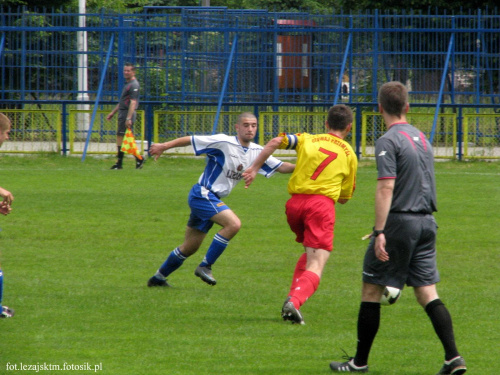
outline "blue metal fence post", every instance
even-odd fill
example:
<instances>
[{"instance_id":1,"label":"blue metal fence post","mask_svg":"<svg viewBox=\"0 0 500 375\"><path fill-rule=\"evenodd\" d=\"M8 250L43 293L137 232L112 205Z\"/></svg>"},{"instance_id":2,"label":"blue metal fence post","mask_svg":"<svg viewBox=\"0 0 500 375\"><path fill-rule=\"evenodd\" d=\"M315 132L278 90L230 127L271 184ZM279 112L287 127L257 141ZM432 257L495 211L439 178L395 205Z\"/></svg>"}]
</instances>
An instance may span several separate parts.
<instances>
[{"instance_id":1,"label":"blue metal fence post","mask_svg":"<svg viewBox=\"0 0 500 375\"><path fill-rule=\"evenodd\" d=\"M22 33L21 38L21 65L20 84L20 88L21 94L20 96L22 100L25 100L26 81L25 76L26 78L26 70L27 48L26 33L28 33L24 30L20 33ZM24 16L22 19L22 23L23 27L26 26L26 20Z\"/></svg>"},{"instance_id":2,"label":"blue metal fence post","mask_svg":"<svg viewBox=\"0 0 500 375\"><path fill-rule=\"evenodd\" d=\"M372 73L372 102L377 102L378 82L378 78L377 74L378 70L378 56L379 50L378 52L379 45L378 38L379 32L378 27L379 29L379 19L378 8L374 14L374 32L373 49L373 53L372 60L373 58Z\"/></svg>"},{"instance_id":3,"label":"blue metal fence post","mask_svg":"<svg viewBox=\"0 0 500 375\"><path fill-rule=\"evenodd\" d=\"M477 27L476 50L476 77L475 82L476 90L475 101L475 105L480 104L480 93L481 95L480 88L481 66L481 12L479 9L477 19Z\"/></svg>"},{"instance_id":4,"label":"blue metal fence post","mask_svg":"<svg viewBox=\"0 0 500 375\"><path fill-rule=\"evenodd\" d=\"M278 34L277 30L278 26L278 20L277 14L274 19L273 46L273 70L272 79L273 99L274 103L279 101L279 83L278 85L279 78L278 74L279 70L278 61Z\"/></svg>"},{"instance_id":5,"label":"blue metal fence post","mask_svg":"<svg viewBox=\"0 0 500 375\"><path fill-rule=\"evenodd\" d=\"M149 155L149 149L151 145L154 138L153 132L154 126L153 127L154 121L154 105L152 104L147 104L146 109L146 135L148 155Z\"/></svg>"},{"instance_id":6,"label":"blue metal fence post","mask_svg":"<svg viewBox=\"0 0 500 375\"><path fill-rule=\"evenodd\" d=\"M438 94L438 98L435 111L434 116L433 124L429 139L432 144L434 137L436 129L439 112L441 106L444 88L445 86L449 63L450 63L450 57L454 48L454 39L455 33L453 32L450 38L449 46L442 75L441 80L440 89ZM452 21L455 20L453 16ZM454 28L454 22L453 23Z\"/></svg>"},{"instance_id":7,"label":"blue metal fence post","mask_svg":"<svg viewBox=\"0 0 500 375\"><path fill-rule=\"evenodd\" d=\"M352 38L352 33L349 33L348 41L346 46L346 50L345 50L341 67L339 74L339 78L335 93L335 95L333 105L337 105L340 94L342 85L342 78L344 74L346 64L348 55L351 48Z\"/></svg>"},{"instance_id":8,"label":"blue metal fence post","mask_svg":"<svg viewBox=\"0 0 500 375\"><path fill-rule=\"evenodd\" d=\"M182 57L181 63L182 67L181 72L181 101L185 101L186 97L186 82L188 81L187 77L189 60L187 56L188 54L188 46L189 46L187 37L183 37L181 40L182 46L182 54L181 59ZM183 27L186 27L185 22L186 24L185 15L183 14L181 19Z\"/></svg>"},{"instance_id":9,"label":"blue metal fence post","mask_svg":"<svg viewBox=\"0 0 500 375\"><path fill-rule=\"evenodd\" d=\"M66 102L63 102L62 107L62 123L61 127L62 143L62 155L66 156L68 150L67 147L67 116L68 118L67 110L67 106Z\"/></svg>"},{"instance_id":10,"label":"blue metal fence post","mask_svg":"<svg viewBox=\"0 0 500 375\"><path fill-rule=\"evenodd\" d=\"M481 82L480 77L482 76L481 71L481 34L482 36L481 28L482 30L481 23L481 12L479 9L478 14L477 27L476 50L476 77L475 81L476 91L475 99L476 109L476 113L480 113L479 112L478 104L479 105L481 101ZM476 118L475 127L475 132L478 140L481 135L479 124L479 120L480 119Z\"/></svg>"},{"instance_id":11,"label":"blue metal fence post","mask_svg":"<svg viewBox=\"0 0 500 375\"><path fill-rule=\"evenodd\" d=\"M358 160L361 155L361 146L362 126L362 106L358 105L357 104L355 113L356 121L356 138L355 151L358 158Z\"/></svg>"},{"instance_id":12,"label":"blue metal fence post","mask_svg":"<svg viewBox=\"0 0 500 375\"><path fill-rule=\"evenodd\" d=\"M352 82L353 82L352 78L353 66L353 52L352 41L351 43L351 47L349 51L349 77L348 75L349 81L349 94L348 92L349 98L349 102L352 102L352 92L353 87ZM351 14L349 17L349 27L352 31L353 25L353 17ZM352 33L350 33L351 37Z\"/></svg>"},{"instance_id":13,"label":"blue metal fence post","mask_svg":"<svg viewBox=\"0 0 500 375\"><path fill-rule=\"evenodd\" d=\"M254 105L254 113L258 121L259 119L259 109L258 105ZM258 141L260 136L259 131L259 125L257 128L256 134L254 140L254 142L259 143Z\"/></svg>"},{"instance_id":14,"label":"blue metal fence post","mask_svg":"<svg viewBox=\"0 0 500 375\"><path fill-rule=\"evenodd\" d=\"M463 129L463 107L459 106L458 108L457 129L457 133L458 153L458 160L460 161L462 160L463 152L463 136L464 138Z\"/></svg>"},{"instance_id":15,"label":"blue metal fence post","mask_svg":"<svg viewBox=\"0 0 500 375\"><path fill-rule=\"evenodd\" d=\"M109 63L111 52L113 48L114 38L114 34L112 34L108 50L104 67L101 76L98 90L91 119L88 130L87 137L82 157L82 162L85 160L89 142L92 134L92 130L96 115L99 103L103 88L104 80Z\"/></svg>"},{"instance_id":16,"label":"blue metal fence post","mask_svg":"<svg viewBox=\"0 0 500 375\"><path fill-rule=\"evenodd\" d=\"M4 50L5 38L5 34L2 34L0 41L0 59L2 58L3 48Z\"/></svg>"},{"instance_id":17,"label":"blue metal fence post","mask_svg":"<svg viewBox=\"0 0 500 375\"><path fill-rule=\"evenodd\" d=\"M5 34L2 34L2 36L0 42L0 87L4 88L4 82L3 82L5 78L4 67L4 65L2 61L2 55L4 47L5 41ZM0 90L0 98L4 98L4 89Z\"/></svg>"},{"instance_id":18,"label":"blue metal fence post","mask_svg":"<svg viewBox=\"0 0 500 375\"><path fill-rule=\"evenodd\" d=\"M119 29L117 45L117 66L120 73L122 71L125 63L124 53L125 49L125 39L123 30L124 26L124 16L120 14L119 19ZM119 89L123 87L125 83L125 79L123 74L118 74L118 98L120 95Z\"/></svg>"},{"instance_id":19,"label":"blue metal fence post","mask_svg":"<svg viewBox=\"0 0 500 375\"><path fill-rule=\"evenodd\" d=\"M236 47L238 40L238 34L236 33L234 38L233 43L227 65L222 88L221 92L219 96L218 104L212 131L212 134L215 134L217 127L220 115L222 105L225 94L227 89L227 85L232 64Z\"/></svg>"}]
</instances>

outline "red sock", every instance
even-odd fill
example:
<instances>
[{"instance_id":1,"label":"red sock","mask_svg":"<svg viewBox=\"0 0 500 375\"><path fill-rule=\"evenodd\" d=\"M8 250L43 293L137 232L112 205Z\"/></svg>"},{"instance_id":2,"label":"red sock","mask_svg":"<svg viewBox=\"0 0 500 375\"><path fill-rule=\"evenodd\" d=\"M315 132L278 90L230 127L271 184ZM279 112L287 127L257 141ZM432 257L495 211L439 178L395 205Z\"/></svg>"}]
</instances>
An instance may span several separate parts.
<instances>
[{"instance_id":1,"label":"red sock","mask_svg":"<svg viewBox=\"0 0 500 375\"><path fill-rule=\"evenodd\" d=\"M305 302L308 298L314 294L317 289L319 285L320 280L319 276L315 273L310 271L304 271L298 281L294 290L290 294L291 298L290 301L294 304L295 308L299 309Z\"/></svg>"},{"instance_id":2,"label":"red sock","mask_svg":"<svg viewBox=\"0 0 500 375\"><path fill-rule=\"evenodd\" d=\"M291 284L289 296L291 296L296 287L299 280L303 273L306 269L307 258L307 254L304 252L298 260L296 266L293 276L292 282Z\"/></svg>"}]
</instances>

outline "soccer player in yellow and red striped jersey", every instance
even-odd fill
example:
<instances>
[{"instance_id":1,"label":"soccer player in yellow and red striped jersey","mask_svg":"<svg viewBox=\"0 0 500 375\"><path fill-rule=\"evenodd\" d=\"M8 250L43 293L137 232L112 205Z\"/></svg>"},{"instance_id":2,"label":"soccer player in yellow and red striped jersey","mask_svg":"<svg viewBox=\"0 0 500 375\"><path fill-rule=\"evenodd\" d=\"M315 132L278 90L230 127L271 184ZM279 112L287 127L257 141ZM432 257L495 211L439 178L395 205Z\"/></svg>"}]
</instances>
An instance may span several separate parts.
<instances>
[{"instance_id":1,"label":"soccer player in yellow and red striped jersey","mask_svg":"<svg viewBox=\"0 0 500 375\"><path fill-rule=\"evenodd\" d=\"M242 174L247 188L251 184L263 162L277 149L294 149L297 153L296 167L288 183L288 192L292 195L285 205L288 224L296 236L296 241L303 245L304 252L297 262L289 294L282 308L282 316L284 320L290 320L294 323L304 324L300 308L308 298L314 294L318 287L323 270L333 248L335 217L335 203L345 204L351 198L355 189L357 166L357 157L352 148L344 139L351 130L353 118L352 110L344 105L335 105L329 109L326 122L327 133L314 135L306 133L289 135L284 133L273 139L267 144L252 165Z\"/></svg>"}]
</instances>

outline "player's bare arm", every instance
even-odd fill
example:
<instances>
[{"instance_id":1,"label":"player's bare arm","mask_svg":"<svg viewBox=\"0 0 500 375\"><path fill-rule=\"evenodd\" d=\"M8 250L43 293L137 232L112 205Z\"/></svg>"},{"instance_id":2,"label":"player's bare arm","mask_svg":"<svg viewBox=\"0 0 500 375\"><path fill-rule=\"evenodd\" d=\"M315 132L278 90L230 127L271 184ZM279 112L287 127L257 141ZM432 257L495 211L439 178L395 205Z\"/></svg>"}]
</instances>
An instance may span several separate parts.
<instances>
[{"instance_id":1,"label":"player's bare arm","mask_svg":"<svg viewBox=\"0 0 500 375\"><path fill-rule=\"evenodd\" d=\"M183 147L191 145L191 138L190 136L187 136L179 138L163 143L152 144L149 150L149 153L154 156L156 161L159 158L163 152L169 149L177 147Z\"/></svg>"},{"instance_id":2,"label":"player's bare arm","mask_svg":"<svg viewBox=\"0 0 500 375\"><path fill-rule=\"evenodd\" d=\"M382 180L378 180L377 184L375 200L375 215L376 219L374 228L377 230L382 230L384 229L389 212L392 200L394 187L395 183L395 179L384 179ZM379 234L375 240L375 255L379 260L384 262L389 260L389 256L385 249L386 243L385 234Z\"/></svg>"},{"instance_id":3,"label":"player's bare arm","mask_svg":"<svg viewBox=\"0 0 500 375\"><path fill-rule=\"evenodd\" d=\"M119 105L116 105L112 111L106 116L106 118L108 121L112 119L115 114L118 110L119 109Z\"/></svg>"},{"instance_id":4,"label":"player's bare arm","mask_svg":"<svg viewBox=\"0 0 500 375\"><path fill-rule=\"evenodd\" d=\"M5 204L9 205L13 202L14 198L11 192L7 191L7 190L0 187L0 195L3 199L2 203Z\"/></svg>"},{"instance_id":5,"label":"player's bare arm","mask_svg":"<svg viewBox=\"0 0 500 375\"><path fill-rule=\"evenodd\" d=\"M130 129L132 125L132 118L135 111L138 106L138 101L135 99L131 99L130 105L128 111L125 124L126 124L127 128L129 128Z\"/></svg>"},{"instance_id":6,"label":"player's bare arm","mask_svg":"<svg viewBox=\"0 0 500 375\"><path fill-rule=\"evenodd\" d=\"M263 149L255 160L252 165L243 172L242 176L245 182L245 188L248 188L255 178L259 170L265 162L278 148L282 141L283 137L276 137L270 141L265 145ZM286 171L281 173L287 173Z\"/></svg>"},{"instance_id":7,"label":"player's bare arm","mask_svg":"<svg viewBox=\"0 0 500 375\"><path fill-rule=\"evenodd\" d=\"M12 209L10 206L12 202L14 199L13 194L8 191L2 188L0 188L0 196L3 197L3 201L0 204L0 213L4 215L8 215L11 211Z\"/></svg>"},{"instance_id":8,"label":"player's bare arm","mask_svg":"<svg viewBox=\"0 0 500 375\"><path fill-rule=\"evenodd\" d=\"M289 173L293 173L293 172L295 168L295 164L294 164L287 162L283 162L282 165L276 170L280 173L284 173L285 174Z\"/></svg>"}]
</instances>

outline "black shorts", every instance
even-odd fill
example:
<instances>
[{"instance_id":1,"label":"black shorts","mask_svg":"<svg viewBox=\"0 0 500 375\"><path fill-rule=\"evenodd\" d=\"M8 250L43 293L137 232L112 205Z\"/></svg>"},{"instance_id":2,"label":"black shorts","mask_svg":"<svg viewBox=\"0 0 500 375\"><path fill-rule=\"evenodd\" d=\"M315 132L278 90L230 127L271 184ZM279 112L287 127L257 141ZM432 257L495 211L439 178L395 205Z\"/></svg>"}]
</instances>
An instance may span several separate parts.
<instances>
[{"instance_id":1,"label":"black shorts","mask_svg":"<svg viewBox=\"0 0 500 375\"><path fill-rule=\"evenodd\" d=\"M365 255L363 267L363 281L367 283L395 287L401 289L406 285L413 287L418 287L432 285L440 281L436 263L436 243L437 225L434 216L422 214L390 213L388 217L384 232L386 239L386 247L390 260L384 263L376 258L374 250L374 239L371 240Z\"/></svg>"},{"instance_id":2,"label":"black shorts","mask_svg":"<svg viewBox=\"0 0 500 375\"><path fill-rule=\"evenodd\" d=\"M126 123L126 119L128 114L128 111L118 111L118 119L117 136L124 136L127 129ZM132 131L133 129L133 125L135 121L136 117L135 111L132 117Z\"/></svg>"}]
</instances>

